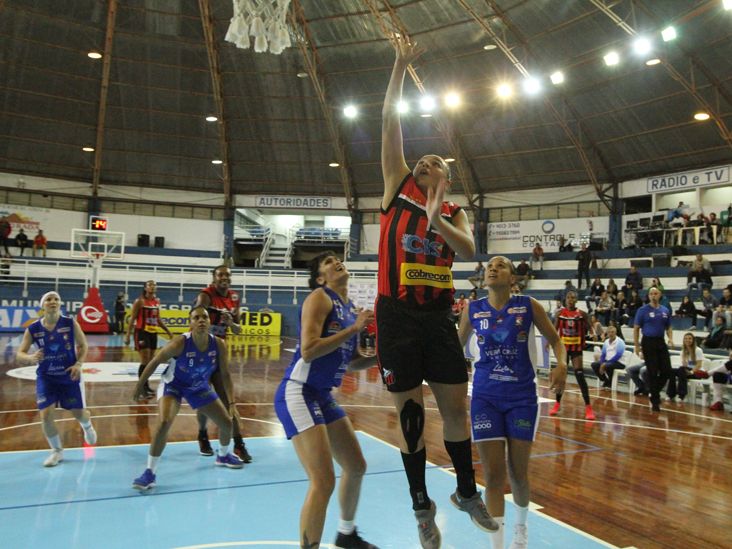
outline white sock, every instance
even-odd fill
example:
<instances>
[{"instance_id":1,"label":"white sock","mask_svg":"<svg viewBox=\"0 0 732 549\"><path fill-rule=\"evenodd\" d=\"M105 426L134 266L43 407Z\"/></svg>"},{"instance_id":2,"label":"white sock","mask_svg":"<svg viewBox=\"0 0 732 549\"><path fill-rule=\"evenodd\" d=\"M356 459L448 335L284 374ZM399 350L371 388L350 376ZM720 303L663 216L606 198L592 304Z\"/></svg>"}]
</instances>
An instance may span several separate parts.
<instances>
[{"instance_id":1,"label":"white sock","mask_svg":"<svg viewBox=\"0 0 732 549\"><path fill-rule=\"evenodd\" d=\"M528 507L522 507L516 504L516 520L515 525L526 525L527 521Z\"/></svg>"},{"instance_id":2,"label":"white sock","mask_svg":"<svg viewBox=\"0 0 732 549\"><path fill-rule=\"evenodd\" d=\"M723 396L724 384L716 382L712 384L713 402L723 402Z\"/></svg>"},{"instance_id":3,"label":"white sock","mask_svg":"<svg viewBox=\"0 0 732 549\"><path fill-rule=\"evenodd\" d=\"M148 458L147 464L147 468L151 470L154 474L156 472L157 466L160 459L160 456L153 456L149 455Z\"/></svg>"},{"instance_id":4,"label":"white sock","mask_svg":"<svg viewBox=\"0 0 732 549\"><path fill-rule=\"evenodd\" d=\"M51 437L46 437L50 447L53 450L61 450L63 449L62 444L60 440L60 435L56 435Z\"/></svg>"},{"instance_id":5,"label":"white sock","mask_svg":"<svg viewBox=\"0 0 732 549\"><path fill-rule=\"evenodd\" d=\"M355 521L351 520L352 521L346 521L340 518L338 528L338 532L347 535L351 534L355 528Z\"/></svg>"},{"instance_id":6,"label":"white sock","mask_svg":"<svg viewBox=\"0 0 732 549\"><path fill-rule=\"evenodd\" d=\"M228 445L224 446L225 445L220 444L218 451L218 455L221 457L225 457L227 455L231 452L232 445L232 441L230 441Z\"/></svg>"},{"instance_id":7,"label":"white sock","mask_svg":"<svg viewBox=\"0 0 732 549\"><path fill-rule=\"evenodd\" d=\"M490 536L492 549L504 549L504 517L493 517L499 525L498 531L494 532L490 532Z\"/></svg>"}]
</instances>

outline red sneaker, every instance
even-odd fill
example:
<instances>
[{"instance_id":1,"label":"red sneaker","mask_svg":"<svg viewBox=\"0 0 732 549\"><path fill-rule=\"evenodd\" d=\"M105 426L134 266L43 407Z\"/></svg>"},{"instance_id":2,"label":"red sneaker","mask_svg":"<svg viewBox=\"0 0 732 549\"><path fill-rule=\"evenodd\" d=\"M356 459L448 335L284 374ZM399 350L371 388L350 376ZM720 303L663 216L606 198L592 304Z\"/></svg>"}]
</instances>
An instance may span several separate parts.
<instances>
[{"instance_id":1,"label":"red sneaker","mask_svg":"<svg viewBox=\"0 0 732 549\"><path fill-rule=\"evenodd\" d=\"M714 411L724 411L724 406L722 402L721 401L717 401L710 406L709 410Z\"/></svg>"},{"instance_id":2,"label":"red sneaker","mask_svg":"<svg viewBox=\"0 0 732 549\"><path fill-rule=\"evenodd\" d=\"M560 408L560 404L559 402L555 402L554 406L552 408L549 412L550 417L551 416L554 416L558 414Z\"/></svg>"},{"instance_id":3,"label":"red sneaker","mask_svg":"<svg viewBox=\"0 0 732 549\"><path fill-rule=\"evenodd\" d=\"M588 420L592 420L592 421L596 420L596 417L592 408L591 405L586 405L585 410L585 419Z\"/></svg>"}]
</instances>

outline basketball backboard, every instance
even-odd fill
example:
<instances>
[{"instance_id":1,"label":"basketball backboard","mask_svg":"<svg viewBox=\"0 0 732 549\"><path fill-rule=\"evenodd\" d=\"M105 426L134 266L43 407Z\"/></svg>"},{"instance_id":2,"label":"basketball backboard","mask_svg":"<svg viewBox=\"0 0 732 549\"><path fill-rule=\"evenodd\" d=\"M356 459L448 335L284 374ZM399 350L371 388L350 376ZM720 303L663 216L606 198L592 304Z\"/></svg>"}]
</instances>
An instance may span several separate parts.
<instances>
[{"instance_id":1,"label":"basketball backboard","mask_svg":"<svg viewBox=\"0 0 732 549\"><path fill-rule=\"evenodd\" d=\"M85 229L72 229L71 238L70 257L80 259L86 259L90 261L119 260L124 260L125 238L125 232L101 231Z\"/></svg>"}]
</instances>

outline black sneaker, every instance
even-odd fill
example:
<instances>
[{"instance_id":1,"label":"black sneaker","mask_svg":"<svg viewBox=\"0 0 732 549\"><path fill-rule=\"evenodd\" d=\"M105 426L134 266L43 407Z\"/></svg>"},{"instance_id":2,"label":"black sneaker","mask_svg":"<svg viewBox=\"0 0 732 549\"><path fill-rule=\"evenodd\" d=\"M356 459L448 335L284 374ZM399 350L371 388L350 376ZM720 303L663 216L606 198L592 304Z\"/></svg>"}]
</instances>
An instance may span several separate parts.
<instances>
[{"instance_id":1,"label":"black sneaker","mask_svg":"<svg viewBox=\"0 0 732 549\"><path fill-rule=\"evenodd\" d=\"M213 456L214 452L210 444L207 434L203 434L199 433L198 439L199 447L199 451L202 456Z\"/></svg>"},{"instance_id":2,"label":"black sneaker","mask_svg":"<svg viewBox=\"0 0 732 549\"><path fill-rule=\"evenodd\" d=\"M362 539L354 527L353 533L347 535L339 532L335 541L335 547L342 549L378 549L378 547Z\"/></svg>"},{"instance_id":3,"label":"black sneaker","mask_svg":"<svg viewBox=\"0 0 732 549\"><path fill-rule=\"evenodd\" d=\"M244 443L239 446L235 446L233 452L236 456L240 458L243 462L248 464L252 462L252 457L248 452Z\"/></svg>"}]
</instances>

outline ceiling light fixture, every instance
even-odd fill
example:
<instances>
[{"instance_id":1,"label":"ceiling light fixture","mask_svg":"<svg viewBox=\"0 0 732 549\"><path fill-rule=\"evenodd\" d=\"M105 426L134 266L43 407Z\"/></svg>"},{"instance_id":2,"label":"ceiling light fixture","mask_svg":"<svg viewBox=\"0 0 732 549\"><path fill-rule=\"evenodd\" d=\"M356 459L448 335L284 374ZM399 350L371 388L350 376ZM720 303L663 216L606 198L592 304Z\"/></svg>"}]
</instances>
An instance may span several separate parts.
<instances>
[{"instance_id":1,"label":"ceiling light fixture","mask_svg":"<svg viewBox=\"0 0 732 549\"><path fill-rule=\"evenodd\" d=\"M337 162L331 162L330 164L329 162L329 167L339 167L339 163Z\"/></svg>"},{"instance_id":2,"label":"ceiling light fixture","mask_svg":"<svg viewBox=\"0 0 732 549\"><path fill-rule=\"evenodd\" d=\"M613 66L618 64L620 60L619 54L614 51L610 51L612 52L609 52L603 57L604 61L607 66Z\"/></svg>"},{"instance_id":3,"label":"ceiling light fixture","mask_svg":"<svg viewBox=\"0 0 732 549\"><path fill-rule=\"evenodd\" d=\"M676 29L672 26L671 26L664 28L661 34L662 34L662 38L664 42L668 42L673 40L677 38L677 34Z\"/></svg>"},{"instance_id":4,"label":"ceiling light fixture","mask_svg":"<svg viewBox=\"0 0 732 549\"><path fill-rule=\"evenodd\" d=\"M206 121L209 122L215 122L219 119L216 116L210 115L206 117Z\"/></svg>"},{"instance_id":5,"label":"ceiling light fixture","mask_svg":"<svg viewBox=\"0 0 732 549\"><path fill-rule=\"evenodd\" d=\"M652 47L652 43L648 38L644 37L638 37L633 43L633 51L638 55L646 55L651 51Z\"/></svg>"},{"instance_id":6,"label":"ceiling light fixture","mask_svg":"<svg viewBox=\"0 0 732 549\"><path fill-rule=\"evenodd\" d=\"M553 84L558 85L564 82L565 79L562 71L556 71L550 75L550 79Z\"/></svg>"},{"instance_id":7,"label":"ceiling light fixture","mask_svg":"<svg viewBox=\"0 0 732 549\"><path fill-rule=\"evenodd\" d=\"M433 117L431 113L423 113L419 115L422 117L425 118Z\"/></svg>"},{"instance_id":8,"label":"ceiling light fixture","mask_svg":"<svg viewBox=\"0 0 732 549\"><path fill-rule=\"evenodd\" d=\"M86 146L84 147L82 147L82 151L87 152L93 152L95 151L94 147Z\"/></svg>"},{"instance_id":9,"label":"ceiling light fixture","mask_svg":"<svg viewBox=\"0 0 732 549\"><path fill-rule=\"evenodd\" d=\"M307 72L301 71L296 74L297 77L302 79L307 78L309 76Z\"/></svg>"},{"instance_id":10,"label":"ceiling light fixture","mask_svg":"<svg viewBox=\"0 0 732 549\"><path fill-rule=\"evenodd\" d=\"M358 112L357 108L353 105L348 105L343 109L343 113L346 118L352 119L356 117L358 113Z\"/></svg>"},{"instance_id":11,"label":"ceiling light fixture","mask_svg":"<svg viewBox=\"0 0 732 549\"><path fill-rule=\"evenodd\" d=\"M661 60L657 58L655 58L647 60L645 64L648 66L653 66L661 63Z\"/></svg>"},{"instance_id":12,"label":"ceiling light fixture","mask_svg":"<svg viewBox=\"0 0 732 549\"><path fill-rule=\"evenodd\" d=\"M420 109L424 112L429 112L435 109L435 101L433 97L427 95L422 97L421 98L419 103L420 105Z\"/></svg>"},{"instance_id":13,"label":"ceiling light fixture","mask_svg":"<svg viewBox=\"0 0 732 549\"><path fill-rule=\"evenodd\" d=\"M219 165L223 163L223 161L219 159L215 159L210 162L215 165Z\"/></svg>"},{"instance_id":14,"label":"ceiling light fixture","mask_svg":"<svg viewBox=\"0 0 732 549\"><path fill-rule=\"evenodd\" d=\"M453 109L459 107L462 102L460 95L456 92L448 92L444 98L445 105L449 108Z\"/></svg>"},{"instance_id":15,"label":"ceiling light fixture","mask_svg":"<svg viewBox=\"0 0 732 549\"><path fill-rule=\"evenodd\" d=\"M455 162L455 158L449 157L448 157L444 159L446 163L450 163Z\"/></svg>"},{"instance_id":16,"label":"ceiling light fixture","mask_svg":"<svg viewBox=\"0 0 732 549\"><path fill-rule=\"evenodd\" d=\"M726 10L732 10L732 0L723 0L723 8Z\"/></svg>"},{"instance_id":17,"label":"ceiling light fixture","mask_svg":"<svg viewBox=\"0 0 732 549\"><path fill-rule=\"evenodd\" d=\"M499 98L506 99L513 95L513 89L511 85L507 83L502 83L496 87L496 92Z\"/></svg>"},{"instance_id":18,"label":"ceiling light fixture","mask_svg":"<svg viewBox=\"0 0 732 549\"><path fill-rule=\"evenodd\" d=\"M704 112L699 112L694 114L694 119L698 121L705 121L710 119L710 115L708 113Z\"/></svg>"},{"instance_id":19,"label":"ceiling light fixture","mask_svg":"<svg viewBox=\"0 0 732 549\"><path fill-rule=\"evenodd\" d=\"M98 59L102 58L102 54L100 52L92 50L93 51L88 52L87 55L89 58L94 59Z\"/></svg>"},{"instance_id":20,"label":"ceiling light fixture","mask_svg":"<svg viewBox=\"0 0 732 549\"><path fill-rule=\"evenodd\" d=\"M523 87L524 91L528 94L533 95L537 94L541 89L541 84L539 80L533 77L526 77L523 82Z\"/></svg>"},{"instance_id":21,"label":"ceiling light fixture","mask_svg":"<svg viewBox=\"0 0 732 549\"><path fill-rule=\"evenodd\" d=\"M488 51L496 49L498 47L494 44L487 44L483 46L484 51L485 50Z\"/></svg>"},{"instance_id":22,"label":"ceiling light fixture","mask_svg":"<svg viewBox=\"0 0 732 549\"><path fill-rule=\"evenodd\" d=\"M406 101L399 101L397 105L397 111L401 114L408 113L410 108L409 105Z\"/></svg>"}]
</instances>

